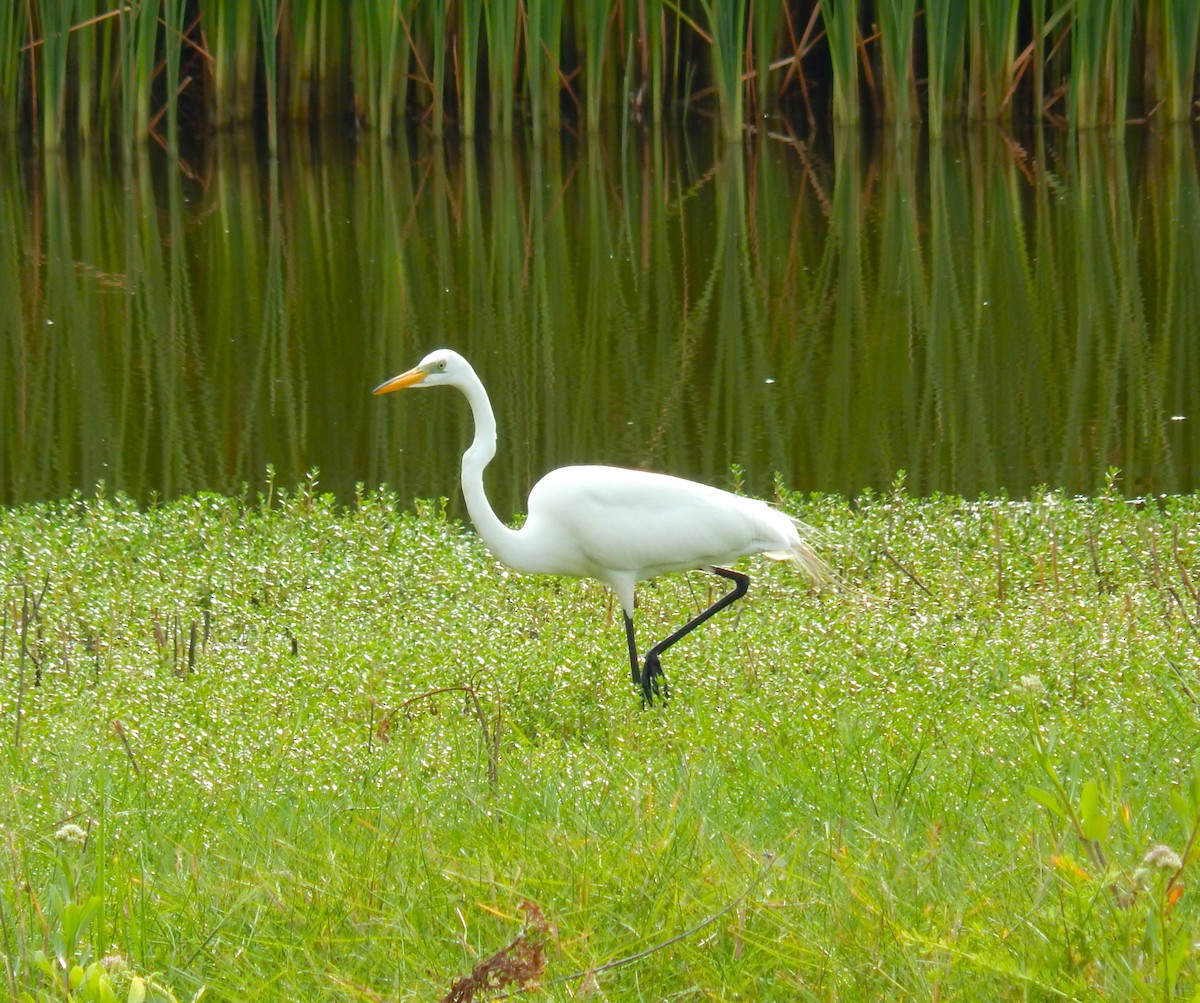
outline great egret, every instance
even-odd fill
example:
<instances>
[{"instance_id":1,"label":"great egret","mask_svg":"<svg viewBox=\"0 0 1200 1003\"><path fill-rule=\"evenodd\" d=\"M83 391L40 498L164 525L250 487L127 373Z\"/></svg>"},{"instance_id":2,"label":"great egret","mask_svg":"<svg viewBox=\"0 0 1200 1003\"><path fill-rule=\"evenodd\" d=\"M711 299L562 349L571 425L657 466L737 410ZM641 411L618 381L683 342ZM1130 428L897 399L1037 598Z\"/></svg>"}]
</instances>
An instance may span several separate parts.
<instances>
[{"instance_id":1,"label":"great egret","mask_svg":"<svg viewBox=\"0 0 1200 1003\"><path fill-rule=\"evenodd\" d=\"M671 475L600 465L574 465L551 470L529 492L527 517L519 530L508 527L497 517L486 497L482 473L495 455L497 438L494 413L482 382L466 359L450 349L439 349L426 356L417 366L374 388L377 395L412 387L455 386L466 396L474 417L475 437L461 459L461 484L469 514L480 536L496 558L519 572L594 578L612 588L622 606L633 681L649 704L660 692L661 654L688 633L747 592L750 577L724 566L746 555L761 553L776 560L791 560L814 580L825 578L826 566L799 534L803 526L766 503ZM664 573L702 568L734 582L732 588L718 600L647 651L640 664L633 623L636 583ZM669 696L664 678L660 695Z\"/></svg>"}]
</instances>

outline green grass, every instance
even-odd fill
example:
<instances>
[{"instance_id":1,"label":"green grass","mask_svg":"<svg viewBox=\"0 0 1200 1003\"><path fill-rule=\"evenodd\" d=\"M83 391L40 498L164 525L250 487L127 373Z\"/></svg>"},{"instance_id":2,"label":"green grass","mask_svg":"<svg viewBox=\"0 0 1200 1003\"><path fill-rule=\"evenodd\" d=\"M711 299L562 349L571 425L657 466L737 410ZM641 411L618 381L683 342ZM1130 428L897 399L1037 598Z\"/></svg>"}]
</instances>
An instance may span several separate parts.
<instances>
[{"instance_id":1,"label":"green grass","mask_svg":"<svg viewBox=\"0 0 1200 1003\"><path fill-rule=\"evenodd\" d=\"M381 491L343 510L309 486L286 493L270 485L255 497L196 496L149 510L102 496L0 511L4 620L0 632L0 981L13 999L66 999L56 955L88 977L74 999L98 998L102 980L124 1001L135 973L149 999L432 999L516 936L526 898L553 923L540 999L577 999L582 980L555 980L650 951L595 978L608 999L1166 999L1196 990L1194 860L1200 498L1075 500L1044 493L1025 503L905 496L782 498L815 527L842 587L813 593L784 566L762 564L738 616L721 616L669 653L670 704L643 711L627 677L619 622L608 622L609 597L597 584L503 574L471 533L426 503L414 515ZM642 590L641 637L660 635L705 597L707 578L672 576Z\"/></svg>"},{"instance_id":2,"label":"green grass","mask_svg":"<svg viewBox=\"0 0 1200 1003\"><path fill-rule=\"evenodd\" d=\"M905 124L926 116L937 134L954 118L1042 121L1082 128L1103 125L1120 131L1128 115L1172 122L1195 120L1200 16L1191 0L1031 0L924 0L755 0L611 0L574 6L558 0L495 0L485 5L437 0L355 1L347 10L329 1L148 0L115 8L93 0L24 0L0 15L0 129L28 128L48 148L119 127L124 143L147 137L177 150L180 125L222 128L254 118L265 124L269 148L278 153L280 122L341 117L389 136L397 123L416 123L434 137L475 135L484 124L501 136L526 128L535 140L554 131L600 131L632 118L659 121L667 110L715 119L727 139L741 139L764 118L788 117L801 102L814 128L813 97L824 103L823 117L847 125L865 118Z\"/></svg>"}]
</instances>

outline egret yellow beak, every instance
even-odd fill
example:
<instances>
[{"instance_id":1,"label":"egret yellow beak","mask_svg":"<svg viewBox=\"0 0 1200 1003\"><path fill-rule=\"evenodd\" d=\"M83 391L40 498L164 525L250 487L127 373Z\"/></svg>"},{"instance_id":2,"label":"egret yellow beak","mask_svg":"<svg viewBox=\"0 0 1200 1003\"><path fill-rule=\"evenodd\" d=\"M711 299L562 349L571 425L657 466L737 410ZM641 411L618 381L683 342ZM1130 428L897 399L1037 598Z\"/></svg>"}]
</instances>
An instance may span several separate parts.
<instances>
[{"instance_id":1,"label":"egret yellow beak","mask_svg":"<svg viewBox=\"0 0 1200 1003\"><path fill-rule=\"evenodd\" d=\"M427 376L427 372L419 366L404 373L387 380L372 391L373 395L381 395L412 386L420 382Z\"/></svg>"}]
</instances>

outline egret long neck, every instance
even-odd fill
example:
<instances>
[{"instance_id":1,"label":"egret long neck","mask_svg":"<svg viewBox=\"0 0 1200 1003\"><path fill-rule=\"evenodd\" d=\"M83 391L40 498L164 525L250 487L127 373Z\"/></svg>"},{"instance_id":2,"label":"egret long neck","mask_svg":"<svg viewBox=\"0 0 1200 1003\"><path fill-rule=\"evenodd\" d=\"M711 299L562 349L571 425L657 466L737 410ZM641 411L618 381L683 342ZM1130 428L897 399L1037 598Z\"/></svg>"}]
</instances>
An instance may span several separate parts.
<instances>
[{"instance_id":1,"label":"egret long neck","mask_svg":"<svg viewBox=\"0 0 1200 1003\"><path fill-rule=\"evenodd\" d=\"M497 438L495 416L486 390L472 371L469 382L464 382L461 388L471 407L475 427L474 440L461 459L461 483L467 508L475 528L490 550L502 563L517 565L518 532L508 527L498 518L487 499L483 479L483 471L495 455Z\"/></svg>"}]
</instances>

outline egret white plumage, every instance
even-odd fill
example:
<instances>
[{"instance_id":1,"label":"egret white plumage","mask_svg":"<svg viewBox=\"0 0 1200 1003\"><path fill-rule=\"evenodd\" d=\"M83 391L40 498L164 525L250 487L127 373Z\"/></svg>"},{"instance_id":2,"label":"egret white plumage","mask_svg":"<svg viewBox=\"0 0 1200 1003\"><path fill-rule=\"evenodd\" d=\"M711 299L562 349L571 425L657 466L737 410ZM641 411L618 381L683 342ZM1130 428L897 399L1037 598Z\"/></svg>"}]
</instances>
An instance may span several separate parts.
<instances>
[{"instance_id":1,"label":"egret white plumage","mask_svg":"<svg viewBox=\"0 0 1200 1003\"><path fill-rule=\"evenodd\" d=\"M647 703L668 694L660 659L664 651L709 618L747 593L749 576L725 566L753 553L793 562L815 581L826 577L826 566L800 535L806 527L764 502L670 475L602 465L573 465L549 471L529 492L526 519L518 530L506 526L494 512L484 491L483 472L496 453L497 434L494 413L482 382L465 358L450 349L440 349L427 355L417 366L381 384L372 393L383 394L411 387L456 386L466 397L474 417L474 439L461 458L461 483L468 511L479 535L497 560L519 572L594 578L613 589L622 607L633 681ZM726 594L639 657L633 626L636 583L665 573L702 568L734 582Z\"/></svg>"}]
</instances>

